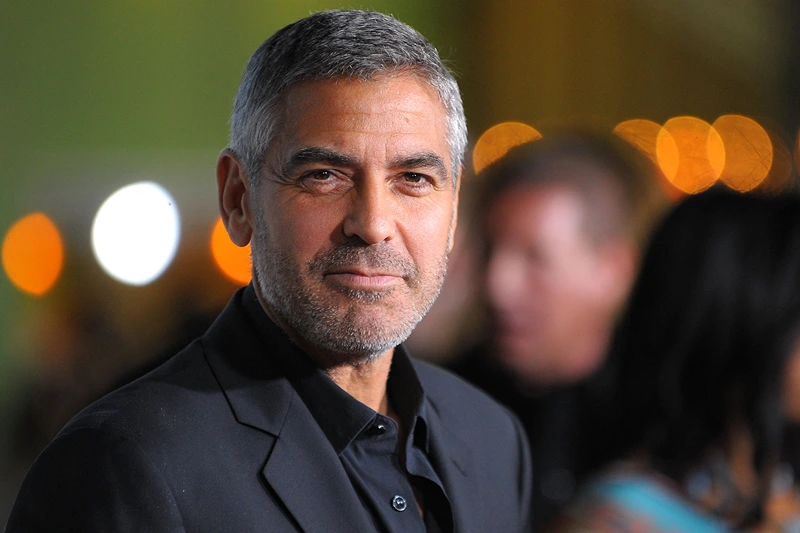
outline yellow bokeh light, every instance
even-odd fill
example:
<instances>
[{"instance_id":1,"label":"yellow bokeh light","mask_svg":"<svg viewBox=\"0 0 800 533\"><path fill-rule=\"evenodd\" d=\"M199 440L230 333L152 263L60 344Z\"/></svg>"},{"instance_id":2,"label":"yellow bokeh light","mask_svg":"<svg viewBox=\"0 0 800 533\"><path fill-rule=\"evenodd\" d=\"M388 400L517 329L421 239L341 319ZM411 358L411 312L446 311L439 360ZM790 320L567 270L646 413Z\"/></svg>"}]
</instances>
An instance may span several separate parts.
<instances>
[{"instance_id":1,"label":"yellow bokeh light","mask_svg":"<svg viewBox=\"0 0 800 533\"><path fill-rule=\"evenodd\" d=\"M235 282L245 284L249 283L251 278L250 245L243 247L236 246L230 239L221 219L218 219L213 228L211 238L211 251L216 264L225 275Z\"/></svg>"},{"instance_id":2,"label":"yellow bokeh light","mask_svg":"<svg viewBox=\"0 0 800 533\"><path fill-rule=\"evenodd\" d=\"M673 118L667 121L657 137L656 150L658 164L665 175L677 188L687 193L692 194L705 190L715 183L721 174L725 164L725 147L721 137L711 125L696 117L683 116Z\"/></svg>"},{"instance_id":3,"label":"yellow bokeh light","mask_svg":"<svg viewBox=\"0 0 800 533\"><path fill-rule=\"evenodd\" d=\"M769 136L765 129L752 119L739 115L725 115L720 117L714 122L713 127L718 133L724 143L726 156L723 170L719 178L730 187L741 192L745 192L754 189L766 178L772 165L773 157L773 147Z\"/></svg>"},{"instance_id":4,"label":"yellow bokeh light","mask_svg":"<svg viewBox=\"0 0 800 533\"><path fill-rule=\"evenodd\" d=\"M678 161L678 148L668 131L664 130L661 125L647 119L632 119L620 123L613 130L614 134L631 144L652 160L656 167L658 181L668 198L676 200L687 194L674 186L670 180L666 177L659 164L657 153L657 142L660 134L662 137L662 152Z\"/></svg>"},{"instance_id":5,"label":"yellow bokeh light","mask_svg":"<svg viewBox=\"0 0 800 533\"><path fill-rule=\"evenodd\" d=\"M54 222L44 214L38 212L27 215L16 222L9 230L4 239L2 250L2 261L4 269L11 282L24 292L37 296L42 296L51 289L61 274L64 258L64 249L62 237Z\"/></svg>"},{"instance_id":6,"label":"yellow bokeh light","mask_svg":"<svg viewBox=\"0 0 800 533\"><path fill-rule=\"evenodd\" d=\"M542 135L534 128L526 124L518 122L504 122L491 127L483 133L476 143L473 150L473 166L475 174L478 174L487 167L504 156L508 151L517 146L540 139Z\"/></svg>"}]
</instances>

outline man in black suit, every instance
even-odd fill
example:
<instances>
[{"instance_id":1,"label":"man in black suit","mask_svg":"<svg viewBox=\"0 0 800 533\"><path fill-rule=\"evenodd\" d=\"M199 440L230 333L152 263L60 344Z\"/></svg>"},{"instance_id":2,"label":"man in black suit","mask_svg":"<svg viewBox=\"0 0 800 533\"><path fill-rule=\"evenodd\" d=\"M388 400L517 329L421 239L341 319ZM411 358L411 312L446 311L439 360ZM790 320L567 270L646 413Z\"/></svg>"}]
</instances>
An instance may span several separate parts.
<instances>
[{"instance_id":1,"label":"man in black suit","mask_svg":"<svg viewBox=\"0 0 800 533\"><path fill-rule=\"evenodd\" d=\"M334 532L395 531L515 532L527 529L531 476L526 437L515 418L484 395L444 371L410 359L401 344L438 296L455 230L461 163L466 142L466 128L458 87L429 42L412 29L390 17L373 12L335 11L315 14L276 32L250 58L236 98L231 123L231 147L221 153L217 167L219 205L229 235L238 246L252 245L253 282L235 296L208 332L157 370L103 398L75 417L37 460L23 483L6 531L225 531Z\"/></svg>"}]
</instances>

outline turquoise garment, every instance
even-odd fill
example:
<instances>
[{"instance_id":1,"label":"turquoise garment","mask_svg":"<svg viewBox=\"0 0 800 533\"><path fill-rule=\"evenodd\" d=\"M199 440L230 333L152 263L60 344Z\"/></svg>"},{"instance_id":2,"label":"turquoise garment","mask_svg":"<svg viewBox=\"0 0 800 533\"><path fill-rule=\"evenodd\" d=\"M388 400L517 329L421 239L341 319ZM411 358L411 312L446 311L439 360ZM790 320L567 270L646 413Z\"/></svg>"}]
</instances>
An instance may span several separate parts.
<instances>
[{"instance_id":1,"label":"turquoise garment","mask_svg":"<svg viewBox=\"0 0 800 533\"><path fill-rule=\"evenodd\" d=\"M598 476L584 487L575 503L568 510L566 515L595 531L625 533L630 532L667 533L726 533L732 531L716 518L703 513L688 503L678 494L657 481L657 477L639 473L615 473Z\"/></svg>"}]
</instances>

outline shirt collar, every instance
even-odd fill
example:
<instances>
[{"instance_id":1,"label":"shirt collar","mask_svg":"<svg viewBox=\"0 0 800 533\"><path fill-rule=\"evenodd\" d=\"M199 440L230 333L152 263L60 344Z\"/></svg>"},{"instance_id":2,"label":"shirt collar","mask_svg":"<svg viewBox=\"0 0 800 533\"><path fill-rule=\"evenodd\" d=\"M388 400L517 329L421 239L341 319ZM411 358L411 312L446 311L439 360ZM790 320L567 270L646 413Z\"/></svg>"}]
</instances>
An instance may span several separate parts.
<instances>
[{"instance_id":1,"label":"shirt collar","mask_svg":"<svg viewBox=\"0 0 800 533\"><path fill-rule=\"evenodd\" d=\"M280 366L332 445L337 454L341 454L354 439L375 419L377 412L355 399L333 382L327 374L315 366L309 357L293 343L283 331L269 319L258 300L252 282L245 290L243 298L244 307L256 324L261 335L270 339L273 344L276 334L285 340L285 345L269 354ZM425 415L424 391L405 347L401 344L395 348L387 385L389 399L403 426L408 429L408 443L428 451L428 431Z\"/></svg>"},{"instance_id":2,"label":"shirt collar","mask_svg":"<svg viewBox=\"0 0 800 533\"><path fill-rule=\"evenodd\" d=\"M409 438L408 443L419 447L428 453L428 430L426 418L425 399L425 394L406 347L401 344L395 348L387 386L387 391L390 401L403 426L409 430Z\"/></svg>"}]
</instances>

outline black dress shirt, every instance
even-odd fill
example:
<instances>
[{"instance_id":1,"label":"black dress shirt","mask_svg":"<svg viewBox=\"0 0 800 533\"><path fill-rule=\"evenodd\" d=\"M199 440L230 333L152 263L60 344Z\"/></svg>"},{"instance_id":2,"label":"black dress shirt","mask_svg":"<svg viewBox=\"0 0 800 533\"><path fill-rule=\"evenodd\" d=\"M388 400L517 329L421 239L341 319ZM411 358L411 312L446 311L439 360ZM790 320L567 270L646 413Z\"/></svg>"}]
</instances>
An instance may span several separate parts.
<instances>
[{"instance_id":1,"label":"black dress shirt","mask_svg":"<svg viewBox=\"0 0 800 533\"><path fill-rule=\"evenodd\" d=\"M401 423L400 428L394 419L377 412L352 397L337 385L298 348L280 353L278 363L324 433L338 456L361 502L372 518L376 532L405 532L436 533L453 531L453 519L450 505L442 483L430 460L428 426L425 417L424 392L406 351L400 346L395 349L387 386L387 392L390 403ZM265 334L274 335L277 327L267 319L253 291L243 299L247 312Z\"/></svg>"}]
</instances>

